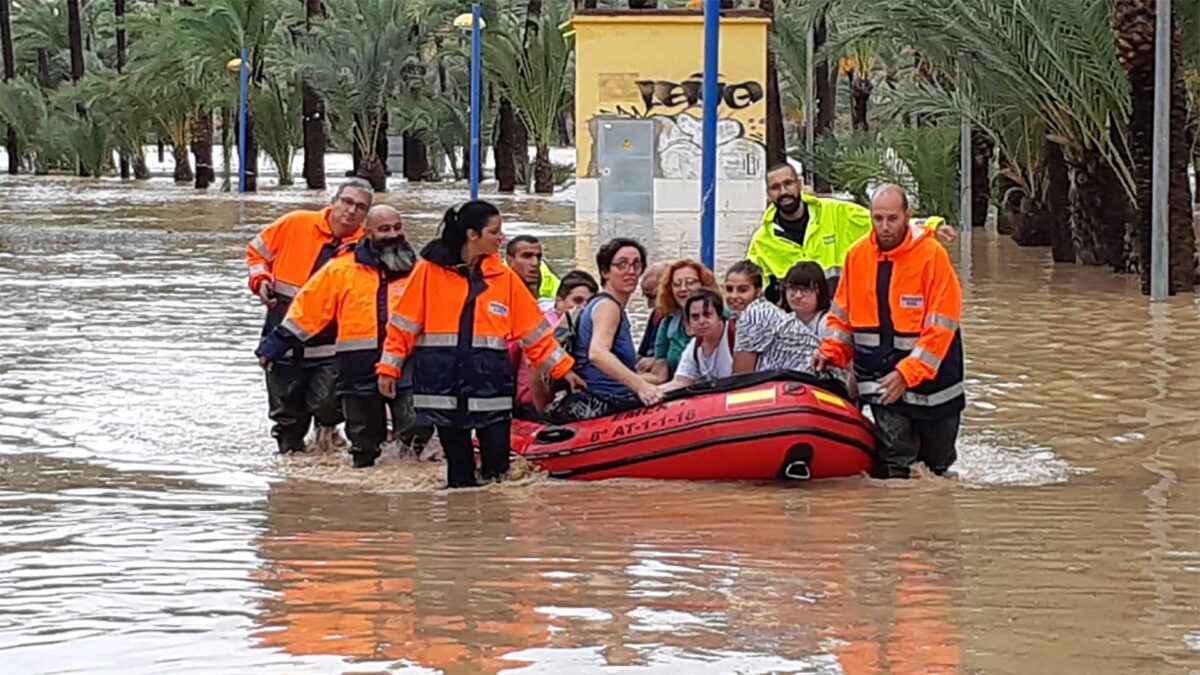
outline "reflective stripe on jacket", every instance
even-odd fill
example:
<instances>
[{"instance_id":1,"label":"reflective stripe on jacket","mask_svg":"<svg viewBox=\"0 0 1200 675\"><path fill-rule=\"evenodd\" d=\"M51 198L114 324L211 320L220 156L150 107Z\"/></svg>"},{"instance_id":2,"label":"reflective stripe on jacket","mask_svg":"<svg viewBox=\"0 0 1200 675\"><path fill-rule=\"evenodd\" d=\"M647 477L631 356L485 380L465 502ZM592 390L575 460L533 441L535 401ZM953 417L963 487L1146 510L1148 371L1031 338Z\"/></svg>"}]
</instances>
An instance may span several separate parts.
<instances>
[{"instance_id":1,"label":"reflective stripe on jacket","mask_svg":"<svg viewBox=\"0 0 1200 675\"><path fill-rule=\"evenodd\" d=\"M407 282L407 274L388 273L367 240L363 238L351 253L338 256L314 275L297 294L280 326L263 341L259 354L273 360L291 343L308 340L326 330L328 326L336 325L336 342L334 346L338 368L338 395L373 395L378 391L375 367L380 358L389 313L398 306Z\"/></svg>"},{"instance_id":2,"label":"reflective stripe on jacket","mask_svg":"<svg viewBox=\"0 0 1200 675\"><path fill-rule=\"evenodd\" d=\"M809 218L802 245L776 233L776 205L769 205L752 239L746 256L758 265L766 275L782 280L792 266L801 261L815 261L823 267L827 277L839 276L846 253L851 246L871 230L871 220L869 210L855 203L803 194L801 198L808 210Z\"/></svg>"},{"instance_id":3,"label":"reflective stripe on jacket","mask_svg":"<svg viewBox=\"0 0 1200 675\"><path fill-rule=\"evenodd\" d=\"M390 316L382 358L377 368L378 374L396 377L408 361L412 361L414 404L434 425L480 428L510 417L515 391L515 373L506 348L510 337L516 341L536 370L558 379L568 373L575 362L555 341L553 331L524 282L495 255L486 256L477 268L467 269L455 253L446 252L439 241L434 241L422 253L424 259L417 264L399 304Z\"/></svg>"},{"instance_id":4,"label":"reflective stripe on jacket","mask_svg":"<svg viewBox=\"0 0 1200 675\"><path fill-rule=\"evenodd\" d=\"M828 318L829 335L820 349L836 366L845 367L852 361L861 393L869 402L881 392L878 380L892 371L898 371L909 387L896 406L916 418L939 418L959 413L965 405L963 348L959 326L962 307L962 293L958 277L944 248L932 237L914 238L911 229L897 248L881 252L874 232L852 248L847 257L843 277Z\"/></svg>"},{"instance_id":5,"label":"reflective stripe on jacket","mask_svg":"<svg viewBox=\"0 0 1200 675\"><path fill-rule=\"evenodd\" d=\"M869 209L855 203L803 194L801 198L810 212L803 245L778 234L776 221L777 207L773 204L768 207L751 241L747 255L767 276L782 281L792 266L801 261L812 261L821 265L828 279L842 276L844 262L849 249L871 231L872 225ZM924 219L912 219L911 228L916 238L934 231L946 221L935 216Z\"/></svg>"},{"instance_id":6,"label":"reflective stripe on jacket","mask_svg":"<svg viewBox=\"0 0 1200 675\"><path fill-rule=\"evenodd\" d=\"M262 335L267 336L283 321L294 297L311 277L340 251L343 245L355 243L363 236L361 227L347 238L339 239L335 237L328 223L330 207L319 211L294 211L283 216L261 231L246 247L246 262L249 269L249 285L252 292L257 293L263 280L273 280L277 306L268 308ZM331 326L304 343L299 357L305 359L320 359L333 357L336 328Z\"/></svg>"}]
</instances>

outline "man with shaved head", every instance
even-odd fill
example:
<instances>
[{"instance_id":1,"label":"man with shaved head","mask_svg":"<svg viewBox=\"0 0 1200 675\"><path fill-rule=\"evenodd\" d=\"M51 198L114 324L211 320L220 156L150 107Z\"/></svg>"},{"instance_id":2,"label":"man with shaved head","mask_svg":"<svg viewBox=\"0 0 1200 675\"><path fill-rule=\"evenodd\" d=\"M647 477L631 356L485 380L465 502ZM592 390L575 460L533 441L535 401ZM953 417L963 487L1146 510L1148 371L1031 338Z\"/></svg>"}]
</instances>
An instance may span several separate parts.
<instances>
[{"instance_id":1,"label":"man with shaved head","mask_svg":"<svg viewBox=\"0 0 1200 675\"><path fill-rule=\"evenodd\" d=\"M432 434L432 428L418 426L412 403L411 381L402 377L396 390L387 398L380 394L374 370L381 353L380 336L384 334L390 309L398 303L418 256L405 237L400 214L390 206L381 204L370 207L365 224L366 236L356 245L324 267L306 283L296 296L280 326L265 337L257 352L266 370L294 345L334 325L337 333L335 347L338 372L337 393L341 400L354 467L372 467L380 453L380 447L387 436L387 406L391 407L393 424L402 443L417 453Z\"/></svg>"},{"instance_id":2,"label":"man with shaved head","mask_svg":"<svg viewBox=\"0 0 1200 675\"><path fill-rule=\"evenodd\" d=\"M934 474L942 475L956 460L956 443L962 410L965 406L963 351L960 326L963 292L946 250L932 237L916 237L908 224L912 214L905 191L896 185L884 185L874 193L871 205L872 232L848 250L842 279L828 317L829 332L813 362L816 370L853 365L860 394L871 406L880 448L875 475L884 478L908 478L911 464L921 460Z\"/></svg>"}]
</instances>

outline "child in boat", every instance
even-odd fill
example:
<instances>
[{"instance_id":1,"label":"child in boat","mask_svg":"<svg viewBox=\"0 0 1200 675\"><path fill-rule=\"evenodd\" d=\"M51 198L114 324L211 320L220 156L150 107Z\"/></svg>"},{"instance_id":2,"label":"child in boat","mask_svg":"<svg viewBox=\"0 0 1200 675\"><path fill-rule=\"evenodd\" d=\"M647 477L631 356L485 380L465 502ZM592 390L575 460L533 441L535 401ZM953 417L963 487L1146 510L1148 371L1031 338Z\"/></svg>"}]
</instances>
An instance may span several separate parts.
<instances>
[{"instance_id":1,"label":"child in boat","mask_svg":"<svg viewBox=\"0 0 1200 675\"><path fill-rule=\"evenodd\" d=\"M674 378L659 387L664 393L696 384L731 376L733 365L729 331L727 327L724 304L719 294L711 289L701 288L688 296L683 308L688 332L693 336L681 356Z\"/></svg>"},{"instance_id":2,"label":"child in boat","mask_svg":"<svg viewBox=\"0 0 1200 675\"><path fill-rule=\"evenodd\" d=\"M753 362L753 371L790 370L812 374L812 356L818 349L826 331L825 320L832 303L831 293L823 269L815 262L803 261L790 268L784 278L783 293L789 312L767 305L744 312L738 326L735 349L738 356L749 355L741 363Z\"/></svg>"}]
</instances>

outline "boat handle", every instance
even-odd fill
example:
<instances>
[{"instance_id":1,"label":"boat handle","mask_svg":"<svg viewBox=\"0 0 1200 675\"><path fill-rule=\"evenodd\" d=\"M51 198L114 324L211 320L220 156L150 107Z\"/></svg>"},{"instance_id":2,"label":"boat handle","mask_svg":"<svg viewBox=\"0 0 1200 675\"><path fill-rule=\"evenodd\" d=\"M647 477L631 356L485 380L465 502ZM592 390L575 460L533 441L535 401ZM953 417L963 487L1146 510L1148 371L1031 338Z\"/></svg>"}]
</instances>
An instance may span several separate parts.
<instances>
[{"instance_id":1,"label":"boat handle","mask_svg":"<svg viewBox=\"0 0 1200 675\"><path fill-rule=\"evenodd\" d=\"M807 463L801 459L790 463L784 468L784 474L787 478L795 480L807 480L811 478L811 471Z\"/></svg>"}]
</instances>

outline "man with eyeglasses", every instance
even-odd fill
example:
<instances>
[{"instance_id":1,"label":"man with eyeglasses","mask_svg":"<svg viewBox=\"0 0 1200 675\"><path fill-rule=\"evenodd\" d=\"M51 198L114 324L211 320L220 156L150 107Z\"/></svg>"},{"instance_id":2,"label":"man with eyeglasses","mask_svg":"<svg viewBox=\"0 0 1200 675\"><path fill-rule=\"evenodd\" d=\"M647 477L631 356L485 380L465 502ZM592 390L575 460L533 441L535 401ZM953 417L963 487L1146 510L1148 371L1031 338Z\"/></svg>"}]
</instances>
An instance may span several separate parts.
<instances>
[{"instance_id":1,"label":"man with eyeglasses","mask_svg":"<svg viewBox=\"0 0 1200 675\"><path fill-rule=\"evenodd\" d=\"M363 235L362 225L372 202L372 189L368 183L358 178L339 185L330 206L318 211L298 210L284 215L261 231L246 247L246 261L249 271L249 287L268 309L262 335L268 336L282 323L294 298L307 281L342 249L356 243ZM313 417L318 421L317 446L344 446L336 427L343 419L335 392L337 374L334 360L337 326L332 324L274 360L266 378L272 433L281 454L305 450L304 439Z\"/></svg>"},{"instance_id":2,"label":"man with eyeglasses","mask_svg":"<svg viewBox=\"0 0 1200 675\"><path fill-rule=\"evenodd\" d=\"M651 313L648 319L638 350L637 372L642 373L649 372L654 362L654 351L658 328L662 318L656 308L658 288L662 274L669 265L664 262L657 262L646 268L641 280L641 288L645 302Z\"/></svg>"}]
</instances>

